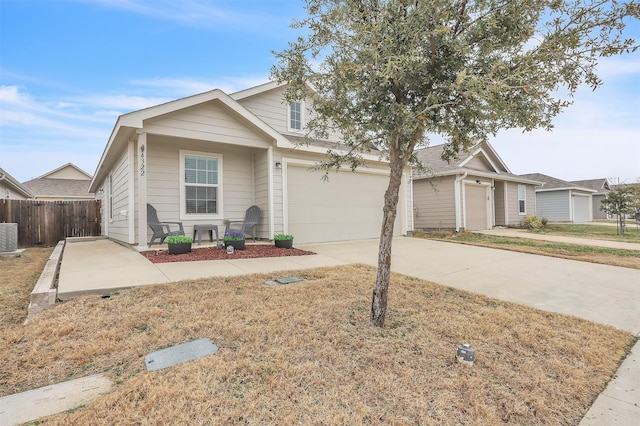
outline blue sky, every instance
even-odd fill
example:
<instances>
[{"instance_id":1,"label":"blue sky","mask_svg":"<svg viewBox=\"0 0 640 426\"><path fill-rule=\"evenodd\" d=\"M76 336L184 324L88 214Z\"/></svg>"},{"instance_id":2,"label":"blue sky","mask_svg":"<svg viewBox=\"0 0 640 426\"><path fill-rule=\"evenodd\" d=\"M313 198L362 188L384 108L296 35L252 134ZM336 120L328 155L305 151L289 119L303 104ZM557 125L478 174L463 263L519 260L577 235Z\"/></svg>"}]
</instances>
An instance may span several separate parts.
<instances>
[{"instance_id":1,"label":"blue sky","mask_svg":"<svg viewBox=\"0 0 640 426\"><path fill-rule=\"evenodd\" d=\"M288 27L293 19L304 17L303 2L295 0L0 0L0 166L22 183L70 162L93 174L118 115L171 100L218 88L228 93L268 81L270 68L275 62L272 50L281 51L298 33ZM503 131L490 141L507 166L516 174L539 172L567 180L607 177L632 182L640 179L640 52L601 61L600 73L606 84L594 93L586 87L577 93L574 105L557 118L553 132L540 131L524 134L518 130ZM631 30L634 37L640 38L640 29L637 22Z\"/></svg>"}]
</instances>

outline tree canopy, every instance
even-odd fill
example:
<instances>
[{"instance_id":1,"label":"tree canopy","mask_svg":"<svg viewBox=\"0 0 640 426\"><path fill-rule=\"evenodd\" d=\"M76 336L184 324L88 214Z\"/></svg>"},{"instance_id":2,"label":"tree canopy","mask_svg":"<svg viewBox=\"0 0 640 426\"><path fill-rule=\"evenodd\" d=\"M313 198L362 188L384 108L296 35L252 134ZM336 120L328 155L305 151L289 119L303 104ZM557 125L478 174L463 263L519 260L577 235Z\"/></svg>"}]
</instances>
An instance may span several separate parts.
<instances>
[{"instance_id":1,"label":"tree canopy","mask_svg":"<svg viewBox=\"0 0 640 426\"><path fill-rule=\"evenodd\" d=\"M483 0L306 0L308 17L296 23L296 27L308 29L308 33L290 44L289 48L276 54L278 63L271 72L277 80L288 83L287 99L291 101L312 97L314 114L307 126L310 136L324 139L332 130L341 132L346 151L331 151L321 166L327 169L346 163L355 168L363 163L362 155L375 148L390 164L390 183L385 195L378 267L378 278L372 304L372 323L382 326L384 321L390 266L391 242L402 173L406 166L415 163L414 149L428 141L429 135L441 135L446 143L442 158L448 160L477 142L484 141L501 129L521 128L526 131L538 128L552 128L554 117L570 104L572 95L583 83L595 89L602 83L596 68L599 58L634 51L637 47L634 40L625 38L625 28L630 19L638 19L640 9L634 1L625 2L594 0L577 1Z\"/></svg>"}]
</instances>

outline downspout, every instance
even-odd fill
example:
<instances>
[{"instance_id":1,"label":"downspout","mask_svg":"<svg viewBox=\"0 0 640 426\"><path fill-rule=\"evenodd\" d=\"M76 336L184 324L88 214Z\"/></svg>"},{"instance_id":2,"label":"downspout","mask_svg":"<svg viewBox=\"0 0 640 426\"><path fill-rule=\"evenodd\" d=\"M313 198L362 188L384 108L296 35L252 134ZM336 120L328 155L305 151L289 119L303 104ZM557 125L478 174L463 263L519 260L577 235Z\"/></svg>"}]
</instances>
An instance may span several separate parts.
<instances>
[{"instance_id":1,"label":"downspout","mask_svg":"<svg viewBox=\"0 0 640 426\"><path fill-rule=\"evenodd\" d=\"M454 184L454 191L455 201L454 199L455 211L456 227L455 231L459 232L462 224L461 197L461 181L467 177L468 173L465 171L462 175L456 178Z\"/></svg>"}]
</instances>

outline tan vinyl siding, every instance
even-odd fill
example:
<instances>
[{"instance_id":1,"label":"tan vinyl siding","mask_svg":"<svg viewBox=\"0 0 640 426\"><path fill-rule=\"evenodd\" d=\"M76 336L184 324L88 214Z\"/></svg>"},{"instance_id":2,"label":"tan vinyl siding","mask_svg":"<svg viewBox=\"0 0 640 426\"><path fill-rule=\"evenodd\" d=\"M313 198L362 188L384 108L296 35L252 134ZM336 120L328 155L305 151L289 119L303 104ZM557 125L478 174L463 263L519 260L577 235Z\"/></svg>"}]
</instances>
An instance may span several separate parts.
<instances>
[{"instance_id":1,"label":"tan vinyl siding","mask_svg":"<svg viewBox=\"0 0 640 426\"><path fill-rule=\"evenodd\" d=\"M270 238L269 231L269 213L268 208L269 202L268 179L268 170L269 166L268 161L268 151L264 150L255 152L254 160L255 180L254 188L255 186L255 204L264 207L261 212L261 217L256 230L259 238Z\"/></svg>"},{"instance_id":2,"label":"tan vinyl siding","mask_svg":"<svg viewBox=\"0 0 640 426\"><path fill-rule=\"evenodd\" d=\"M593 220L598 220L607 219L607 213L601 209L602 203L606 196L602 194L592 195L592 208Z\"/></svg>"},{"instance_id":3,"label":"tan vinyl siding","mask_svg":"<svg viewBox=\"0 0 640 426\"><path fill-rule=\"evenodd\" d=\"M536 215L536 198L535 187L532 185L524 184L525 188L525 204L526 214L519 214L518 195L518 186L523 184L519 184L515 182L507 182L507 197L508 223L505 225L515 226L519 226L522 220L529 216Z\"/></svg>"},{"instance_id":4,"label":"tan vinyl siding","mask_svg":"<svg viewBox=\"0 0 640 426\"><path fill-rule=\"evenodd\" d=\"M265 122L279 133L295 135L300 136L304 135L304 131L300 132L291 132L288 125L288 111L289 105L284 100L284 87L280 87L275 89L265 92L240 100L239 103ZM302 111L303 127L312 118L313 114L311 110L313 105L313 100L309 98L303 102L303 113ZM329 141L340 141L339 134L335 132L330 132Z\"/></svg>"},{"instance_id":5,"label":"tan vinyl siding","mask_svg":"<svg viewBox=\"0 0 640 426\"><path fill-rule=\"evenodd\" d=\"M479 157L474 157L465 164L465 167L478 170L482 170L491 171L493 172L493 169L485 158L481 156L477 156Z\"/></svg>"},{"instance_id":6,"label":"tan vinyl siding","mask_svg":"<svg viewBox=\"0 0 640 426\"><path fill-rule=\"evenodd\" d=\"M413 183L414 227L417 229L455 229L456 225L455 212L455 196L454 187L455 177L444 177L440 178L415 180Z\"/></svg>"},{"instance_id":7,"label":"tan vinyl siding","mask_svg":"<svg viewBox=\"0 0 640 426\"><path fill-rule=\"evenodd\" d=\"M258 186L254 181L256 175L254 155L254 149L200 141L192 141L184 139L174 139L150 135L150 142L148 146L147 169L147 201L155 206L162 221L182 221L186 235L192 235L194 225L200 223L209 223L223 225L223 219L241 220L244 216L246 208L257 203L263 212L264 221L266 221L268 210L268 202L265 196L256 197L255 192ZM179 175L181 150L204 154L222 155L223 174L222 179L222 216L218 219L181 219L180 208L180 190L181 180ZM267 237L268 228L266 223L260 223L260 237ZM220 226L219 231L223 231L224 227Z\"/></svg>"},{"instance_id":8,"label":"tan vinyl siding","mask_svg":"<svg viewBox=\"0 0 640 426\"><path fill-rule=\"evenodd\" d=\"M237 145L267 148L268 142L252 130L240 123L237 118L230 116L216 101L207 104L203 104L164 116L152 119L145 123L145 131L150 134L157 134Z\"/></svg>"},{"instance_id":9,"label":"tan vinyl siding","mask_svg":"<svg viewBox=\"0 0 640 426\"><path fill-rule=\"evenodd\" d=\"M109 231L108 234L110 238L126 242L129 240L128 236L129 228L128 215L134 213L128 211L129 207L128 186L128 157L127 152L125 149L122 155L117 162L114 167L111 174L113 194L112 193L113 207L113 211L110 218L108 216L109 223L108 227ZM109 216L109 200L107 197L103 208ZM105 192L109 192L108 179L105 182ZM126 212L125 215L120 213Z\"/></svg>"}]
</instances>

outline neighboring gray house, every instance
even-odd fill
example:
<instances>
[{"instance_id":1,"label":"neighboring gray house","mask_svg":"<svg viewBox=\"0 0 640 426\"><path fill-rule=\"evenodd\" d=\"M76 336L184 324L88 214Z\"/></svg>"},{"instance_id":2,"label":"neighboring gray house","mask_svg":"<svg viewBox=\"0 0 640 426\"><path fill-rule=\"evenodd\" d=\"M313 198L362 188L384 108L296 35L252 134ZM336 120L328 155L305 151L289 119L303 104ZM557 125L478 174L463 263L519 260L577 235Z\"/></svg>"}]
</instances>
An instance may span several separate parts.
<instances>
[{"instance_id":1,"label":"neighboring gray house","mask_svg":"<svg viewBox=\"0 0 640 426\"><path fill-rule=\"evenodd\" d=\"M33 193L9 174L4 169L0 168L0 199L33 199L34 197Z\"/></svg>"},{"instance_id":2,"label":"neighboring gray house","mask_svg":"<svg viewBox=\"0 0 640 426\"><path fill-rule=\"evenodd\" d=\"M89 192L89 186L91 182L92 176L70 162L41 176L23 183L34 195L36 199L46 201L95 200L95 195Z\"/></svg>"},{"instance_id":3,"label":"neighboring gray house","mask_svg":"<svg viewBox=\"0 0 640 426\"><path fill-rule=\"evenodd\" d=\"M525 217L534 215L536 210L535 187L541 183L536 180L514 175L489 143L478 143L467 152L460 153L458 158L448 163L441 159L444 144L417 150L416 155L427 170L423 172L414 171L413 182L413 199L414 225L416 229L428 229L479 230L490 229L496 226L518 226Z\"/></svg>"},{"instance_id":4,"label":"neighboring gray house","mask_svg":"<svg viewBox=\"0 0 640 426\"><path fill-rule=\"evenodd\" d=\"M588 180L572 181L572 183L578 186L595 190L596 192L592 194L592 220L596 220L609 219L608 215L600 208L602 202L611 188L607 179L605 178L598 179L592 179Z\"/></svg>"},{"instance_id":5,"label":"neighboring gray house","mask_svg":"<svg viewBox=\"0 0 640 426\"><path fill-rule=\"evenodd\" d=\"M586 188L575 183L569 182L539 173L521 175L523 178L534 179L544 184L536 189L536 216L543 217L553 222L585 223L593 220L592 199L592 195L597 192L595 189Z\"/></svg>"},{"instance_id":6,"label":"neighboring gray house","mask_svg":"<svg viewBox=\"0 0 640 426\"><path fill-rule=\"evenodd\" d=\"M151 233L147 225L147 202L155 207L160 221L181 221L188 236L196 224L222 225L225 219L241 219L249 206L258 204L262 213L256 231L259 238L271 240L276 233L294 234L297 243L349 240L379 237L382 217L383 195L388 183L389 167L378 155L365 155L367 167L330 173L328 183L322 180L323 172L311 169L319 160L326 159L327 146L340 151L340 136L333 133L328 140L299 145L307 122L313 112L311 98L289 103L284 101L284 85L272 82L228 95L218 89L122 115L117 120L88 189L103 200L103 233L111 238L146 249ZM400 235L412 229L410 172L406 171L402 184L395 234Z\"/></svg>"}]
</instances>

